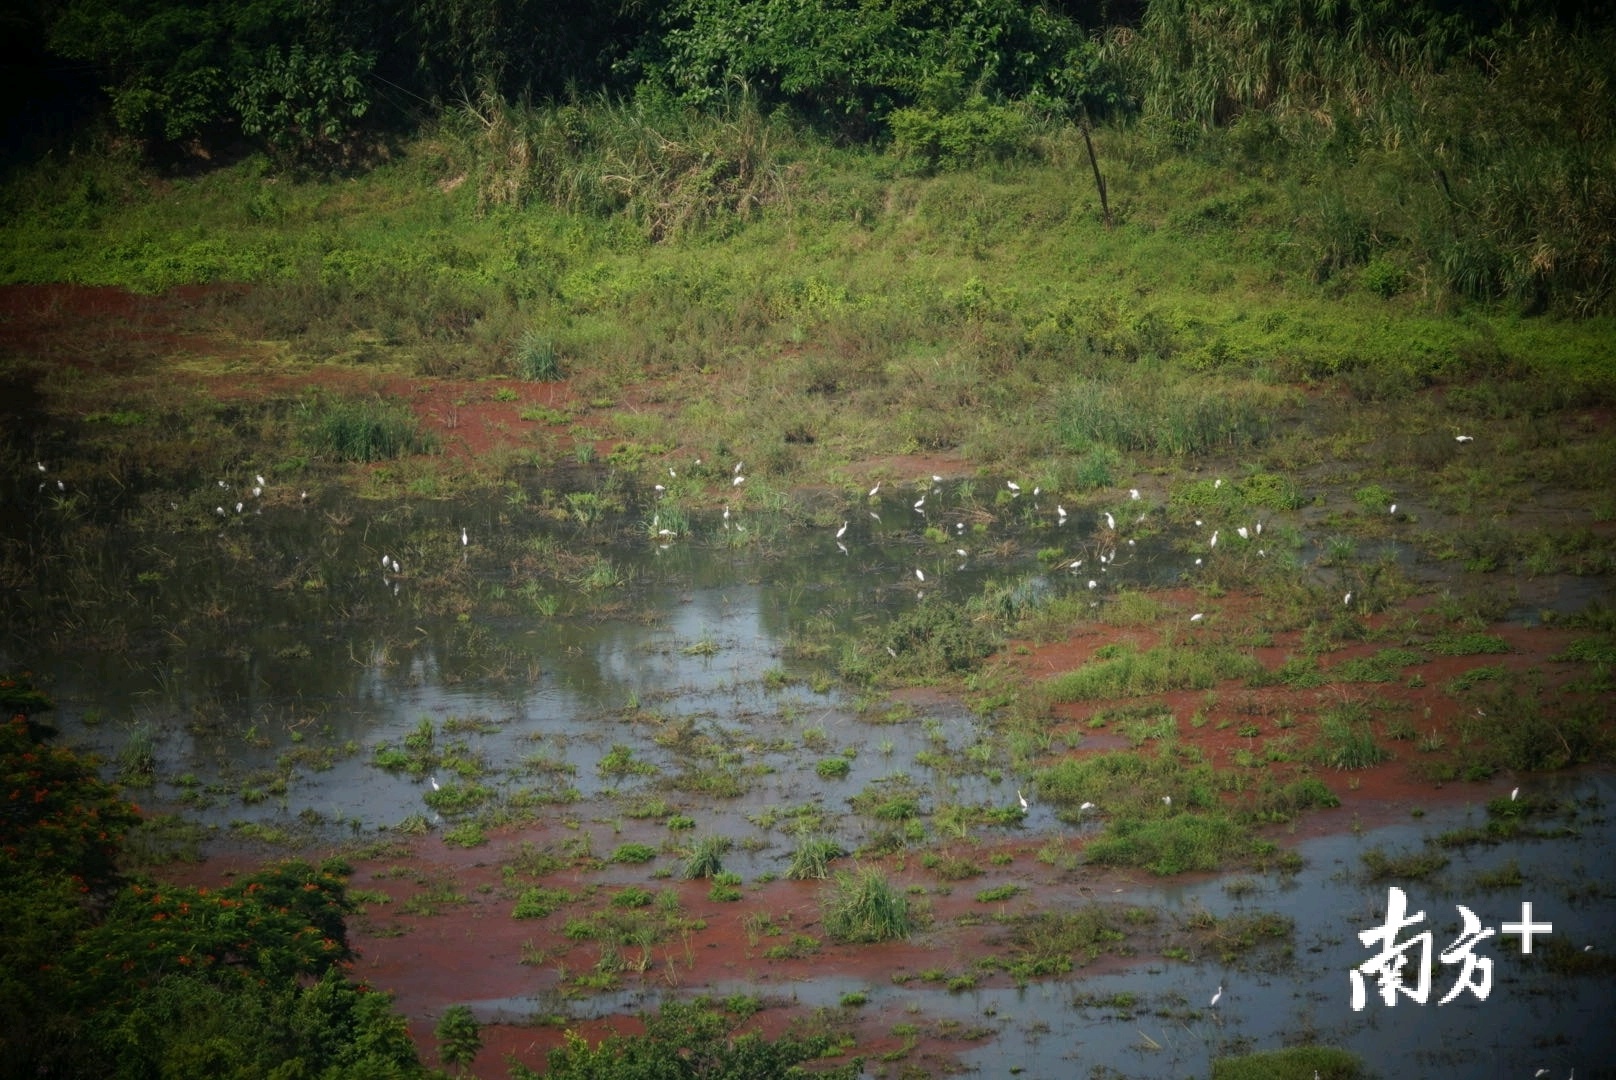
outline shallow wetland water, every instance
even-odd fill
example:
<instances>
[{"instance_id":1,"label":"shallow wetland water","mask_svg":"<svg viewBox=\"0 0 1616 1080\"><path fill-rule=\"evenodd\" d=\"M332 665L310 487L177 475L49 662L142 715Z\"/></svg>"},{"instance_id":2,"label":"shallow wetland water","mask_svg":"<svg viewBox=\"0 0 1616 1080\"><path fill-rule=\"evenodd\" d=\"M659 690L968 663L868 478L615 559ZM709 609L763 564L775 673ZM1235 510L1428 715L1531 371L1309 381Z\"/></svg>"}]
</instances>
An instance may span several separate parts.
<instances>
[{"instance_id":1,"label":"shallow wetland water","mask_svg":"<svg viewBox=\"0 0 1616 1080\"><path fill-rule=\"evenodd\" d=\"M1359 800L1273 834L1305 857L1302 872L1168 880L1090 870L1080 846L1103 822L1063 823L1014 770L988 722L954 697L923 690L858 698L832 675L839 650L907 610L999 585L1015 596L1088 595L1097 616L1121 591L1191 585L1203 559L1233 556L1232 522L1221 554L1143 499L1140 519L1113 530L1092 512L1058 517L1051 498L985 502L956 483L918 484L914 493L825 512L849 523L806 527L756 513L694 515L664 536L655 494L643 495L644 515L581 524L538 519L513 501L366 504L272 490L236 511L231 488L207 529L84 552L100 591L87 590L83 566L44 568L21 625L77 627L59 638L13 637L0 661L49 673L66 735L116 763L133 741L149 741L156 784L138 800L214 827L215 861L167 872L206 878L236 863L255 838L319 850L376 844L416 830L410 849L359 858L353 885L372 899L355 926L359 974L394 992L424 1042L443 1007L466 1002L488 1027L478 1074L504 1076L503 1053L535 1066L566 1025L601 1034L607 1020L653 1007L663 993L761 994L765 1024L833 1022L848 1029L875 1076L917 1067L1039 1077L1207 1075L1212 1057L1306 1040L1349 1048L1383 1076L1502 1077L1612 1065L1616 929L1611 778L1594 773L1518 779L1534 797L1576 806L1572 834L1459 850L1442 873L1406 886L1445 948L1465 903L1489 926L1516 919L1526 899L1560 939L1608 959L1567 977L1495 937L1477 949L1494 960L1492 996L1437 1005L1457 969L1438 966L1431 1002L1350 1010L1348 971L1370 955L1355 936L1384 916L1387 882L1366 880L1362 851L1419 847L1423 836L1484 821L1502 780L1418 792L1390 783L1379 806ZM902 776L919 797L922 820L945 806L1000 810L1031 794L1025 818L951 835L935 823L923 838L1001 855L983 877L946 887L903 858L886 860L932 909L934 925L903 946L841 946L775 960L745 919L760 912L790 933L816 932L815 884L781 881L801 818L851 852L892 831L847 801ZM650 861L562 871L571 887L672 889L705 928L639 953L641 969L591 993L566 980L604 958L595 947L538 946L544 962L523 962L542 930L515 920L497 868L524 841L604 859L630 841L655 849ZM994 915L1096 903L1153 910L1168 925L1211 915L1271 913L1294 922L1290 950L1115 957L1019 987L1003 976L966 977L994 939L980 926ZM537 820L490 829L487 846L451 847L439 839L468 817L433 807L434 787L478 794L469 809L520 802ZM740 903L709 902L705 882L677 881L678 851L698 834L730 838L723 866L743 879ZM1272 536L1272 557L1321 582L1323 541L1298 522ZM1531 623L1542 608L1586 603L1586 582L1543 580L1512 618ZM404 914L402 904L433 880L461 889L457 902ZM1441 571L1394 537L1381 547L1415 578ZM399 765L414 739L428 738L437 764L431 773ZM1475 875L1518 866L1518 885L1479 887ZM1018 887L997 904L969 900L993 883ZM1359 779L1326 772L1331 788L1356 792ZM1072 734L1068 741L1092 749L1118 740ZM1167 697L1182 719L1197 696ZM567 575L535 561L575 560Z\"/></svg>"}]
</instances>

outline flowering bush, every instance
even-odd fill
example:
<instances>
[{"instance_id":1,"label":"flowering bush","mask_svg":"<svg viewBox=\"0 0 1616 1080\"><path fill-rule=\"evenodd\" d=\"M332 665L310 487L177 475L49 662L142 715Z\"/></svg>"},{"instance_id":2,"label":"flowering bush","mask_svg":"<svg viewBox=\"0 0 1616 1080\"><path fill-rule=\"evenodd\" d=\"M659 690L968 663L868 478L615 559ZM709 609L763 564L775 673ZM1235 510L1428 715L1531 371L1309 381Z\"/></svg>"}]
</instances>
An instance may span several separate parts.
<instances>
[{"instance_id":1,"label":"flowering bush","mask_svg":"<svg viewBox=\"0 0 1616 1080\"><path fill-rule=\"evenodd\" d=\"M90 763L70 750L45 745L50 730L32 719L50 703L23 678L0 677L0 703L10 714L0 732L0 1048L16 1075L216 1075L423 1074L405 1025L386 998L348 980L345 971L353 955L346 936L348 866L334 860L317 867L296 861L269 868L219 889L165 886L117 873L120 840L139 819L139 809L97 777Z\"/></svg>"}]
</instances>

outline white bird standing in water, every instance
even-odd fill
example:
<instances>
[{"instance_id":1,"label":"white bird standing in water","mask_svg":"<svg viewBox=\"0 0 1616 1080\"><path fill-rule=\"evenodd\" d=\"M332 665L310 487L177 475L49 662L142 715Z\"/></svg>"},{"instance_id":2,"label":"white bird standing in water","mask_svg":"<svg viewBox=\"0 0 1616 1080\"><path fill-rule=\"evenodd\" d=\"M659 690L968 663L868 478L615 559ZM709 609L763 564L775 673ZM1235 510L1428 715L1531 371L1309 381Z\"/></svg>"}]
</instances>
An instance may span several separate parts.
<instances>
[{"instance_id":1,"label":"white bird standing in water","mask_svg":"<svg viewBox=\"0 0 1616 1080\"><path fill-rule=\"evenodd\" d=\"M1113 516L1109 511L1104 514L1108 530L1115 531L1115 522Z\"/></svg>"},{"instance_id":2,"label":"white bird standing in water","mask_svg":"<svg viewBox=\"0 0 1616 1080\"><path fill-rule=\"evenodd\" d=\"M881 486L881 482L877 482L867 493L867 497L874 498L879 493Z\"/></svg>"},{"instance_id":3,"label":"white bird standing in water","mask_svg":"<svg viewBox=\"0 0 1616 1080\"><path fill-rule=\"evenodd\" d=\"M1029 810L1029 805L1027 801L1019 788L1017 790L1018 799L1021 811L1025 816Z\"/></svg>"},{"instance_id":4,"label":"white bird standing in water","mask_svg":"<svg viewBox=\"0 0 1616 1080\"><path fill-rule=\"evenodd\" d=\"M1020 485L1013 481L1007 481L1007 489L1011 491L1015 495L1019 495L1021 490Z\"/></svg>"},{"instance_id":5,"label":"white bird standing in water","mask_svg":"<svg viewBox=\"0 0 1616 1080\"><path fill-rule=\"evenodd\" d=\"M1221 997L1224 988L1220 985L1212 997L1209 1003L1209 1007L1216 1007Z\"/></svg>"},{"instance_id":6,"label":"white bird standing in water","mask_svg":"<svg viewBox=\"0 0 1616 1080\"><path fill-rule=\"evenodd\" d=\"M1343 602L1344 606L1350 606L1354 594L1350 591L1344 595Z\"/></svg>"},{"instance_id":7,"label":"white bird standing in water","mask_svg":"<svg viewBox=\"0 0 1616 1080\"><path fill-rule=\"evenodd\" d=\"M914 571L916 578L923 583L925 580L925 575L922 569L916 568Z\"/></svg>"},{"instance_id":8,"label":"white bird standing in water","mask_svg":"<svg viewBox=\"0 0 1616 1080\"><path fill-rule=\"evenodd\" d=\"M846 534L849 522L845 520L835 534L835 538L839 540ZM726 510L726 518L727 516L727 508Z\"/></svg>"},{"instance_id":9,"label":"white bird standing in water","mask_svg":"<svg viewBox=\"0 0 1616 1080\"><path fill-rule=\"evenodd\" d=\"M462 547L469 546L469 535L466 528L462 527Z\"/></svg>"},{"instance_id":10,"label":"white bird standing in water","mask_svg":"<svg viewBox=\"0 0 1616 1080\"><path fill-rule=\"evenodd\" d=\"M438 791L440 790L440 786L434 775L430 776L429 781L433 790Z\"/></svg>"}]
</instances>

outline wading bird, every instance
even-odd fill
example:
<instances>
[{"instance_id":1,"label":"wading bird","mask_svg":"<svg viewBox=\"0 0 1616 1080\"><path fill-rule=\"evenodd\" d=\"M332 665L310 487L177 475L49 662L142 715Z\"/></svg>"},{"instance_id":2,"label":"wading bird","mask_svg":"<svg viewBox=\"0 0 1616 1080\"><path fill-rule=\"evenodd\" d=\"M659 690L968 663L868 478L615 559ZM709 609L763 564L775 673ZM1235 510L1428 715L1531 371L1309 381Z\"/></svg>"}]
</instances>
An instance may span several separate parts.
<instances>
[{"instance_id":1,"label":"wading bird","mask_svg":"<svg viewBox=\"0 0 1616 1080\"><path fill-rule=\"evenodd\" d=\"M1193 623L1201 621L1204 617L1204 613L1197 612L1190 617L1190 621Z\"/></svg>"},{"instance_id":2,"label":"wading bird","mask_svg":"<svg viewBox=\"0 0 1616 1080\"><path fill-rule=\"evenodd\" d=\"M1216 1007L1221 997L1224 988L1220 985L1210 1000L1209 1007Z\"/></svg>"},{"instance_id":3,"label":"wading bird","mask_svg":"<svg viewBox=\"0 0 1616 1080\"><path fill-rule=\"evenodd\" d=\"M433 790L438 791L440 790L440 786L434 775L430 776L429 781Z\"/></svg>"},{"instance_id":4,"label":"wading bird","mask_svg":"<svg viewBox=\"0 0 1616 1080\"><path fill-rule=\"evenodd\" d=\"M1018 788L1017 792L1020 809L1024 816L1029 812L1029 805L1027 801L1019 788Z\"/></svg>"},{"instance_id":5,"label":"wading bird","mask_svg":"<svg viewBox=\"0 0 1616 1080\"><path fill-rule=\"evenodd\" d=\"M841 526L837 531L835 535L836 539L840 540L845 535L848 528L848 521L844 520Z\"/></svg>"},{"instance_id":6,"label":"wading bird","mask_svg":"<svg viewBox=\"0 0 1616 1080\"><path fill-rule=\"evenodd\" d=\"M867 497L873 498L878 494L882 484L878 481L868 492Z\"/></svg>"}]
</instances>

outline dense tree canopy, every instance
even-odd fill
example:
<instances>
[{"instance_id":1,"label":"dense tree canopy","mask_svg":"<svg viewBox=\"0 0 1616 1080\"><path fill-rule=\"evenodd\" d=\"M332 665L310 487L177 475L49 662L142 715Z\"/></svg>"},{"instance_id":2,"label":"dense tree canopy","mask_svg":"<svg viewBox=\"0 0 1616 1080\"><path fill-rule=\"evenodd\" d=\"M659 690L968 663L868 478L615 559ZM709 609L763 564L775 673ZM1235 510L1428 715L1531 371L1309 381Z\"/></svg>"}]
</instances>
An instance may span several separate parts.
<instances>
[{"instance_id":1,"label":"dense tree canopy","mask_svg":"<svg viewBox=\"0 0 1616 1080\"><path fill-rule=\"evenodd\" d=\"M554 100L597 93L638 94L653 102L705 107L742 86L764 103L852 137L884 137L890 114L907 106L946 112L976 101L1023 102L1054 112L1158 107L1214 123L1274 102L1317 103L1370 94L1383 76L1480 58L1538 25L1591 25L1609 20L1609 6L1514 0L1478 5L1446 0L1276 0L1024 3L1019 0L447 0L347 5L330 0L68 0L39 6L18 28L44 40L32 55L80 65L100 89L117 127L150 146L204 148L246 137L286 158L338 163L365 138L432 115L445 105L493 94L506 100Z\"/></svg>"},{"instance_id":2,"label":"dense tree canopy","mask_svg":"<svg viewBox=\"0 0 1616 1080\"><path fill-rule=\"evenodd\" d=\"M0 704L11 719L0 729L0 1006L0 1057L19 1075L145 1078L170 1075L403 1076L423 1074L402 1017L393 1012L389 998L348 980L346 868L336 863L315 867L295 862L257 872L221 888L167 887L118 875L114 863L122 840L140 815L76 753L48 744L49 731L33 719L49 704L23 677L0 678Z\"/></svg>"}]
</instances>

